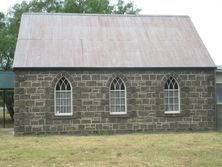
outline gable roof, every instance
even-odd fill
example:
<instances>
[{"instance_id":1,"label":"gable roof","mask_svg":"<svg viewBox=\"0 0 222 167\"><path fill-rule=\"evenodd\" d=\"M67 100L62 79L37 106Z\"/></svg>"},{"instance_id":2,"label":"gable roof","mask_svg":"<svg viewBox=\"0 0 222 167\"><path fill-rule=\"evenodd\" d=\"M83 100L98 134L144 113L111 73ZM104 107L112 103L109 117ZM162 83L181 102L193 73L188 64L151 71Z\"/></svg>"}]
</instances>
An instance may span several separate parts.
<instances>
[{"instance_id":1,"label":"gable roof","mask_svg":"<svg viewBox=\"0 0 222 167\"><path fill-rule=\"evenodd\" d=\"M80 67L87 68L91 67L95 68L99 67L108 68L136 68L187 67L216 67L207 50L200 38L191 21L188 16L169 16L137 15L115 15L81 14L64 14L58 13L54 14L38 13L25 13L22 17L14 59L13 68L76 68Z\"/></svg>"}]
</instances>

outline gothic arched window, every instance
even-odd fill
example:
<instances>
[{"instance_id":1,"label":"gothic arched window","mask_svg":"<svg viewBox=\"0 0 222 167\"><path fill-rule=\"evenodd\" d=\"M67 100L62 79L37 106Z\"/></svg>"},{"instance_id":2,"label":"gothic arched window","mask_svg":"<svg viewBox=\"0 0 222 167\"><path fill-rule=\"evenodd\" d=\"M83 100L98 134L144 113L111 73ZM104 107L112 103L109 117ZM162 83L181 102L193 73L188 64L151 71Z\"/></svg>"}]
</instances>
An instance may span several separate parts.
<instances>
[{"instance_id":1,"label":"gothic arched window","mask_svg":"<svg viewBox=\"0 0 222 167\"><path fill-rule=\"evenodd\" d=\"M72 115L72 87L69 81L64 77L63 77L56 83L54 91L55 103L55 115Z\"/></svg>"},{"instance_id":2,"label":"gothic arched window","mask_svg":"<svg viewBox=\"0 0 222 167\"><path fill-rule=\"evenodd\" d=\"M178 82L172 77L169 77L166 82L164 86L164 105L165 113L180 113L180 90Z\"/></svg>"},{"instance_id":3,"label":"gothic arched window","mask_svg":"<svg viewBox=\"0 0 222 167\"><path fill-rule=\"evenodd\" d=\"M110 114L126 114L126 88L124 83L122 79L118 77L116 77L112 82L110 86Z\"/></svg>"}]
</instances>

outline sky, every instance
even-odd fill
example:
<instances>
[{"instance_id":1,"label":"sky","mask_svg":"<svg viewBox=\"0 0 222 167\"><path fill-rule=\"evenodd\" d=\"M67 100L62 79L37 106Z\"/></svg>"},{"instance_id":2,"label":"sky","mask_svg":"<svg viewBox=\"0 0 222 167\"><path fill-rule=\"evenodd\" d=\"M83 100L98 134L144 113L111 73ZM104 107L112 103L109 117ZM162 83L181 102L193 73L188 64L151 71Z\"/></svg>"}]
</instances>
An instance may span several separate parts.
<instances>
[{"instance_id":1,"label":"sky","mask_svg":"<svg viewBox=\"0 0 222 167\"><path fill-rule=\"evenodd\" d=\"M147 14L170 15L186 15L190 16L192 21L198 32L201 38L208 50L216 65L222 65L222 44L221 40L222 36L222 18L221 20L222 14L222 0L133 0L135 5L142 10L140 14ZM8 9L16 3L19 3L23 0L0 0L0 11L6 13Z\"/></svg>"}]
</instances>

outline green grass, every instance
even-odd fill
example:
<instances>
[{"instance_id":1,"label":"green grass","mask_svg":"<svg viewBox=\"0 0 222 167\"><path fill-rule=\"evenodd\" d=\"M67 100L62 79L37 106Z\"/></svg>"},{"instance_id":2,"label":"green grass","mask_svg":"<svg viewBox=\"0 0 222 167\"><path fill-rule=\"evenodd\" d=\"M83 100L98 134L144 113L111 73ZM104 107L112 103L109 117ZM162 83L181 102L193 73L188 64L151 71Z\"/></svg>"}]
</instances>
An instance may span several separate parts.
<instances>
[{"instance_id":1,"label":"green grass","mask_svg":"<svg viewBox=\"0 0 222 167\"><path fill-rule=\"evenodd\" d=\"M86 136L60 136L56 135L48 136L25 136L15 137L9 134L0 133L0 166L20 167L41 166L41 167L48 166L63 166L67 167L72 166L87 166L91 167L106 166L110 167L117 166L123 167L128 166L137 167L155 167L176 166L184 167L191 166L195 167L199 166L206 167L222 167L222 132L199 132L197 133L173 133L151 134L132 134L118 135Z\"/></svg>"}]
</instances>

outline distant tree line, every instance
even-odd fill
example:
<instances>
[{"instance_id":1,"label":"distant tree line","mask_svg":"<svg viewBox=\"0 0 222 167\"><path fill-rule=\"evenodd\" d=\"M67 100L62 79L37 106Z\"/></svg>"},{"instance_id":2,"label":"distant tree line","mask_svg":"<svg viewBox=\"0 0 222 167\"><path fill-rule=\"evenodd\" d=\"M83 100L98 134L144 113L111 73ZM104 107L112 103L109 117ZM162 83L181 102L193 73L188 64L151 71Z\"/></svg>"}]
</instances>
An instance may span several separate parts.
<instances>
[{"instance_id":1,"label":"distant tree line","mask_svg":"<svg viewBox=\"0 0 222 167\"><path fill-rule=\"evenodd\" d=\"M13 61L16 44L21 18L21 15L25 12L39 12L52 13L56 12L65 13L92 13L115 14L138 14L141 10L135 7L134 3L130 1L131 2L125 2L122 0L116 0L116 3L111 3L111 0L32 0L27 2L25 0L19 4L15 4L12 8L10 8L7 14L0 12L0 70L4 71L11 70ZM7 93L6 105L10 114L13 120L14 111L13 108L13 93Z\"/></svg>"}]
</instances>

